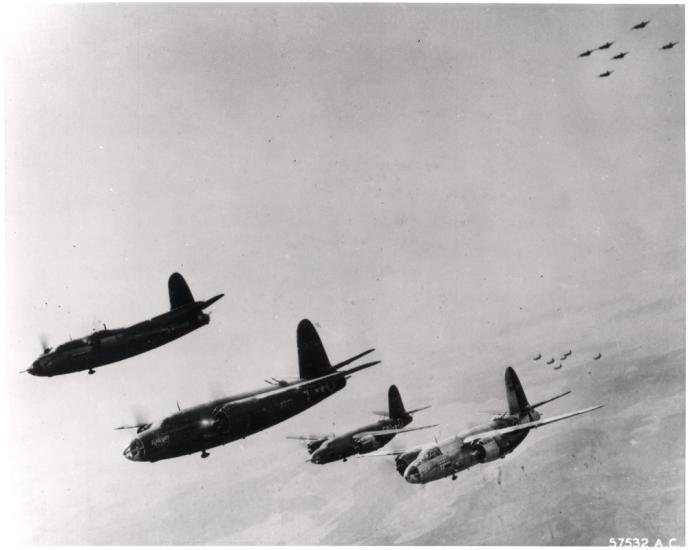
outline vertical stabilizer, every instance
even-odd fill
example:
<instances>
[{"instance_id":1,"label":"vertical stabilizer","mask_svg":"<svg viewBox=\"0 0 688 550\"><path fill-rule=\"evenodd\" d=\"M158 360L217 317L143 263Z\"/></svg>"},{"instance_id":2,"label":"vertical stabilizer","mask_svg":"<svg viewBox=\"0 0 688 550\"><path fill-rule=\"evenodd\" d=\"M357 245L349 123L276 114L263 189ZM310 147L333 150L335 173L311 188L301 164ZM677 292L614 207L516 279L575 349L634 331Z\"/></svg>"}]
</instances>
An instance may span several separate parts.
<instances>
[{"instance_id":1,"label":"vertical stabilizer","mask_svg":"<svg viewBox=\"0 0 688 550\"><path fill-rule=\"evenodd\" d=\"M299 374L301 379L310 379L325 375L332 370L329 360L319 336L313 324L309 320L305 319L299 323L297 330L297 342L299 365Z\"/></svg>"},{"instance_id":2,"label":"vertical stabilizer","mask_svg":"<svg viewBox=\"0 0 688 550\"><path fill-rule=\"evenodd\" d=\"M388 391L389 417L393 419L398 418L404 418L407 414L399 391L395 385L391 385Z\"/></svg>"},{"instance_id":3,"label":"vertical stabilizer","mask_svg":"<svg viewBox=\"0 0 688 550\"><path fill-rule=\"evenodd\" d=\"M529 404L519 379L512 367L507 367L505 374L506 394L509 410L509 414L517 414L529 408Z\"/></svg>"},{"instance_id":4,"label":"vertical stabilizer","mask_svg":"<svg viewBox=\"0 0 688 550\"><path fill-rule=\"evenodd\" d=\"M192 304L195 302L189 287L181 274L175 272L168 278L168 288L170 303L170 309L173 310L188 305Z\"/></svg>"}]
</instances>

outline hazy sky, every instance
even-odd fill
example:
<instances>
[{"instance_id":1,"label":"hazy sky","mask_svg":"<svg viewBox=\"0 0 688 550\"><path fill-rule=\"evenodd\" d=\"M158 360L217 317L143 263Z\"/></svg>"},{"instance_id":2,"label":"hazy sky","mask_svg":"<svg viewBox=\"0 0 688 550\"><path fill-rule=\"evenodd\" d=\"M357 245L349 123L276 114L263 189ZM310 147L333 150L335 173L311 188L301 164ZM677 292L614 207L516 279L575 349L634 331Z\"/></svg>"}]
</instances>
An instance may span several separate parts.
<instances>
[{"instance_id":1,"label":"hazy sky","mask_svg":"<svg viewBox=\"0 0 688 550\"><path fill-rule=\"evenodd\" d=\"M680 6L374 5L36 5L17 12L8 28L5 57L7 380L17 539L32 543L394 543L399 534L431 544L509 543L509 524L491 536L436 525L472 488L495 495L495 468L518 472L519 458L542 459L543 476L523 483L531 506L553 485L570 494L595 488L603 497L648 507L637 512L657 530L644 536L683 536L683 471L662 470L668 503L632 492L629 479L649 479L645 456L634 458L625 484L614 485L605 467L574 477L579 458L557 465L552 448L561 450L592 424L606 434L603 419L574 419L570 428L533 433L510 459L465 473L460 482L408 488L387 461L356 461L319 468L303 462L307 453L285 434L344 430L370 420L369 411L384 407L388 384L397 383L408 406L434 405L418 422L441 422L444 436L481 419L476 410L503 406L503 367L512 363L533 399L573 388L572 398L547 410L548 415L607 400L606 418L616 421L624 443L643 393L628 369L667 365L668 374L645 380L659 396L644 413L672 419L666 463L683 465L683 414L685 343L684 7ZM382 365L353 377L348 388L302 415L242 442L214 450L206 461L195 455L151 465L127 462L121 454L131 436L110 428L133 420L135 410L152 420L211 398L258 387L267 376L296 376L296 323L305 316L316 322L332 362L373 346ZM128 325L160 313L168 306L166 280L174 270L183 273L198 299L224 292L209 326L153 352L99 370L49 379L17 375L40 354L40 333L54 345L97 328ZM606 544L610 536L642 536L627 531L639 518L617 518L616 532L537 526L526 505L503 516L517 523L524 543ZM537 371L528 359L536 351L558 353L559 348L616 355L613 373L592 383L583 370ZM630 456L611 441L593 451L618 467ZM476 505L460 511L464 526L495 511ZM579 60L576 55L610 40L613 47ZM430 438L422 433L398 437L398 447ZM585 525L590 506L565 512ZM642 32L628 30L643 18L653 20ZM609 59L621 50L631 52L622 62ZM680 41L672 51L657 49L670 40ZM596 78L605 69L616 69L609 79Z\"/></svg>"}]
</instances>

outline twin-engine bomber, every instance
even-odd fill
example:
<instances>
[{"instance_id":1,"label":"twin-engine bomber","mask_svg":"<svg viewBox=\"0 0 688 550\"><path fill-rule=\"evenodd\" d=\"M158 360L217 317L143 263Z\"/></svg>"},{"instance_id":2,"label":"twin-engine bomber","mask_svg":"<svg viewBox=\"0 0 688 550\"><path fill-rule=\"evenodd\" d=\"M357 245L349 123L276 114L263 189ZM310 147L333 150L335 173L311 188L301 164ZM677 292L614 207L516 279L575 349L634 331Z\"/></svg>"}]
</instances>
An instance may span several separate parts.
<instances>
[{"instance_id":1,"label":"twin-engine bomber","mask_svg":"<svg viewBox=\"0 0 688 550\"><path fill-rule=\"evenodd\" d=\"M297 341L300 379L294 382L279 380L270 387L216 400L191 408L180 411L155 424L139 424L131 426L122 426L116 429L136 429L139 434L122 453L128 460L153 462L200 452L203 459L208 456L208 449L243 438L279 423L309 408L344 388L349 377L355 372L376 365L379 361L370 362L344 370L338 370L375 350L370 349L335 365L331 365L317 332L309 320L302 320L297 327Z\"/></svg>"},{"instance_id":2,"label":"twin-engine bomber","mask_svg":"<svg viewBox=\"0 0 688 550\"><path fill-rule=\"evenodd\" d=\"M337 436L333 435L314 436L288 436L288 439L295 439L305 441L307 449L311 455L310 462L317 464L324 464L339 460L345 461L352 455L368 453L381 448L391 441L397 434L434 427L438 424L413 428L405 428L413 419L412 414L427 409L429 405L414 410L406 411L398 389L395 385L391 385L388 391L388 412L373 411L382 418L376 422Z\"/></svg>"},{"instance_id":3,"label":"twin-engine bomber","mask_svg":"<svg viewBox=\"0 0 688 550\"><path fill-rule=\"evenodd\" d=\"M170 311L143 322L124 328L99 330L88 336L67 342L52 350L44 343L43 354L25 371L35 376L52 376L87 370L89 374L93 374L95 368L122 360L148 351L168 343L210 323L210 315L202 311L224 296L224 294L217 295L205 301L195 301L189 288L183 277L178 273L173 273L168 279L168 289L170 304Z\"/></svg>"},{"instance_id":4,"label":"twin-engine bomber","mask_svg":"<svg viewBox=\"0 0 688 550\"><path fill-rule=\"evenodd\" d=\"M508 366L505 377L508 411L493 417L490 423L475 427L446 440L404 451L381 452L362 456L396 455L395 461L397 470L408 483L423 484L449 476L455 481L457 473L478 464L492 461L504 457L513 451L525 439L529 430L598 409L603 405L588 408L542 420L536 408L568 394L569 391L533 405L529 404L520 382L514 370Z\"/></svg>"}]
</instances>

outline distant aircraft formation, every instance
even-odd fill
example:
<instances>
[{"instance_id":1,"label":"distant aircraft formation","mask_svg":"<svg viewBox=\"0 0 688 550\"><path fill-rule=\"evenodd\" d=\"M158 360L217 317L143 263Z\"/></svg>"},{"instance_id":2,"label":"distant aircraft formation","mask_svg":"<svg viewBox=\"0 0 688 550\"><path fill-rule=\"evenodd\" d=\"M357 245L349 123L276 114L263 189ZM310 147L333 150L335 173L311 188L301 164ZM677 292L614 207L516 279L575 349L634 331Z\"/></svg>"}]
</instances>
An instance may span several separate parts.
<instances>
[{"instance_id":1,"label":"distant aircraft formation","mask_svg":"<svg viewBox=\"0 0 688 550\"><path fill-rule=\"evenodd\" d=\"M177 411L157 421L139 419L133 424L118 426L116 430L136 430L136 435L122 452L129 461L151 463L197 453L204 459L208 457L210 449L250 436L295 416L325 400L346 387L348 379L356 372L377 365L380 360L351 365L376 350L370 349L332 365L317 331L309 319L303 319L297 326L296 334L299 377L290 381L274 378L265 379L266 387L182 409L177 402ZM497 412L490 422L459 434L447 440L402 451L384 452L383 448L398 435L433 428L438 424L410 427L414 414L429 409L429 405L407 411L396 384L388 386L386 411L372 411L379 417L377 421L340 434L288 436L304 443L309 454L308 463L322 465L356 456L395 455L395 467L408 483L421 484L450 476L455 480L457 473L478 464L504 457L515 449L532 429L598 409L601 405L542 420L536 408L566 395L569 391L533 405L529 404L515 371L508 366L505 376L508 412ZM174 272L168 279L170 310L150 319L125 328L100 330L88 336L61 344L53 350L45 344L43 353L26 372L38 377L49 377L83 371L93 374L95 368L141 354L168 343L209 323L211 316L203 311L225 295L219 294L207 300L196 301L182 275ZM562 362L573 353L570 349L561 355ZM543 353L538 353L532 360L539 361ZM552 356L546 364L555 363ZM601 359L599 352L593 359Z\"/></svg>"},{"instance_id":2,"label":"distant aircraft formation","mask_svg":"<svg viewBox=\"0 0 688 550\"><path fill-rule=\"evenodd\" d=\"M578 58L590 57L595 51L609 50L616 42L614 41L609 41L604 44L593 49L588 49L577 55ZM644 20L630 27L630 30L641 30L648 26L651 21L649 20ZM623 60L631 51L621 51L609 59L612 60ZM667 50L671 49L679 43L671 41L658 48L660 50ZM606 78L611 76L615 71L608 69L597 75L600 78Z\"/></svg>"},{"instance_id":3,"label":"distant aircraft formation","mask_svg":"<svg viewBox=\"0 0 688 550\"><path fill-rule=\"evenodd\" d=\"M562 368L562 364L561 361L567 360L573 353L571 349L565 352L560 356L559 360L559 364L553 367L554 370L558 370ZM546 362L547 365L554 365L555 361L554 357L549 358ZM539 353L533 357L533 361L539 361L542 357L542 353ZM595 356L592 357L593 360L599 360L602 356L602 354L598 352Z\"/></svg>"}]
</instances>

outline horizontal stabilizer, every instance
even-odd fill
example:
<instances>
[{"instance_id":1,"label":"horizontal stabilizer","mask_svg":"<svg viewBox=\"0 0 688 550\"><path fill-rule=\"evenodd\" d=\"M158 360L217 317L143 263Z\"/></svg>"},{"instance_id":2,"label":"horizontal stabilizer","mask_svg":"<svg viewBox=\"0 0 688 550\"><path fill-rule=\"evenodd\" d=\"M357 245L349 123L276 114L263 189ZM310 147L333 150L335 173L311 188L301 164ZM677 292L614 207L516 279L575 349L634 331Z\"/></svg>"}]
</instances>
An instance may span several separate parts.
<instances>
[{"instance_id":1,"label":"horizontal stabilizer","mask_svg":"<svg viewBox=\"0 0 688 550\"><path fill-rule=\"evenodd\" d=\"M367 363L353 367L351 369L344 371L340 371L342 372L346 375L349 375L354 373L355 372L371 367L380 363L382 362L380 361L375 361L373 362Z\"/></svg>"},{"instance_id":2,"label":"horizontal stabilizer","mask_svg":"<svg viewBox=\"0 0 688 550\"><path fill-rule=\"evenodd\" d=\"M387 411L372 411L373 414L384 417L388 418L389 416Z\"/></svg>"},{"instance_id":3,"label":"horizontal stabilizer","mask_svg":"<svg viewBox=\"0 0 688 550\"><path fill-rule=\"evenodd\" d=\"M215 296L209 299L202 303L201 309L204 309L208 307L223 297L224 297L224 293Z\"/></svg>"},{"instance_id":4,"label":"horizontal stabilizer","mask_svg":"<svg viewBox=\"0 0 688 550\"><path fill-rule=\"evenodd\" d=\"M362 357L371 353L376 350L373 348L368 350L367 350L351 358L341 362L333 366L332 365L332 369L337 369L347 365L353 362Z\"/></svg>"},{"instance_id":5,"label":"horizontal stabilizer","mask_svg":"<svg viewBox=\"0 0 688 550\"><path fill-rule=\"evenodd\" d=\"M531 410L555 400L565 396L571 393L571 390L568 390L568 391L546 400L540 402L529 406L527 410Z\"/></svg>"},{"instance_id":6,"label":"horizontal stabilizer","mask_svg":"<svg viewBox=\"0 0 688 550\"><path fill-rule=\"evenodd\" d=\"M429 425L420 427L409 428L405 428L382 430L368 431L357 434L357 436L370 435L377 437L378 436L397 434L414 431L432 428L438 426L438 424L433 425Z\"/></svg>"},{"instance_id":7,"label":"horizontal stabilizer","mask_svg":"<svg viewBox=\"0 0 688 550\"><path fill-rule=\"evenodd\" d=\"M516 432L526 430L533 429L565 419L596 410L604 406L602 405L596 406L566 414L553 417L549 419L543 419L509 427L473 434L464 438L463 439L463 443L470 443L478 440Z\"/></svg>"},{"instance_id":8,"label":"horizontal stabilizer","mask_svg":"<svg viewBox=\"0 0 688 550\"><path fill-rule=\"evenodd\" d=\"M432 405L429 405L425 406L408 411L407 410L407 414L411 414L425 410L430 408L431 406Z\"/></svg>"}]
</instances>

